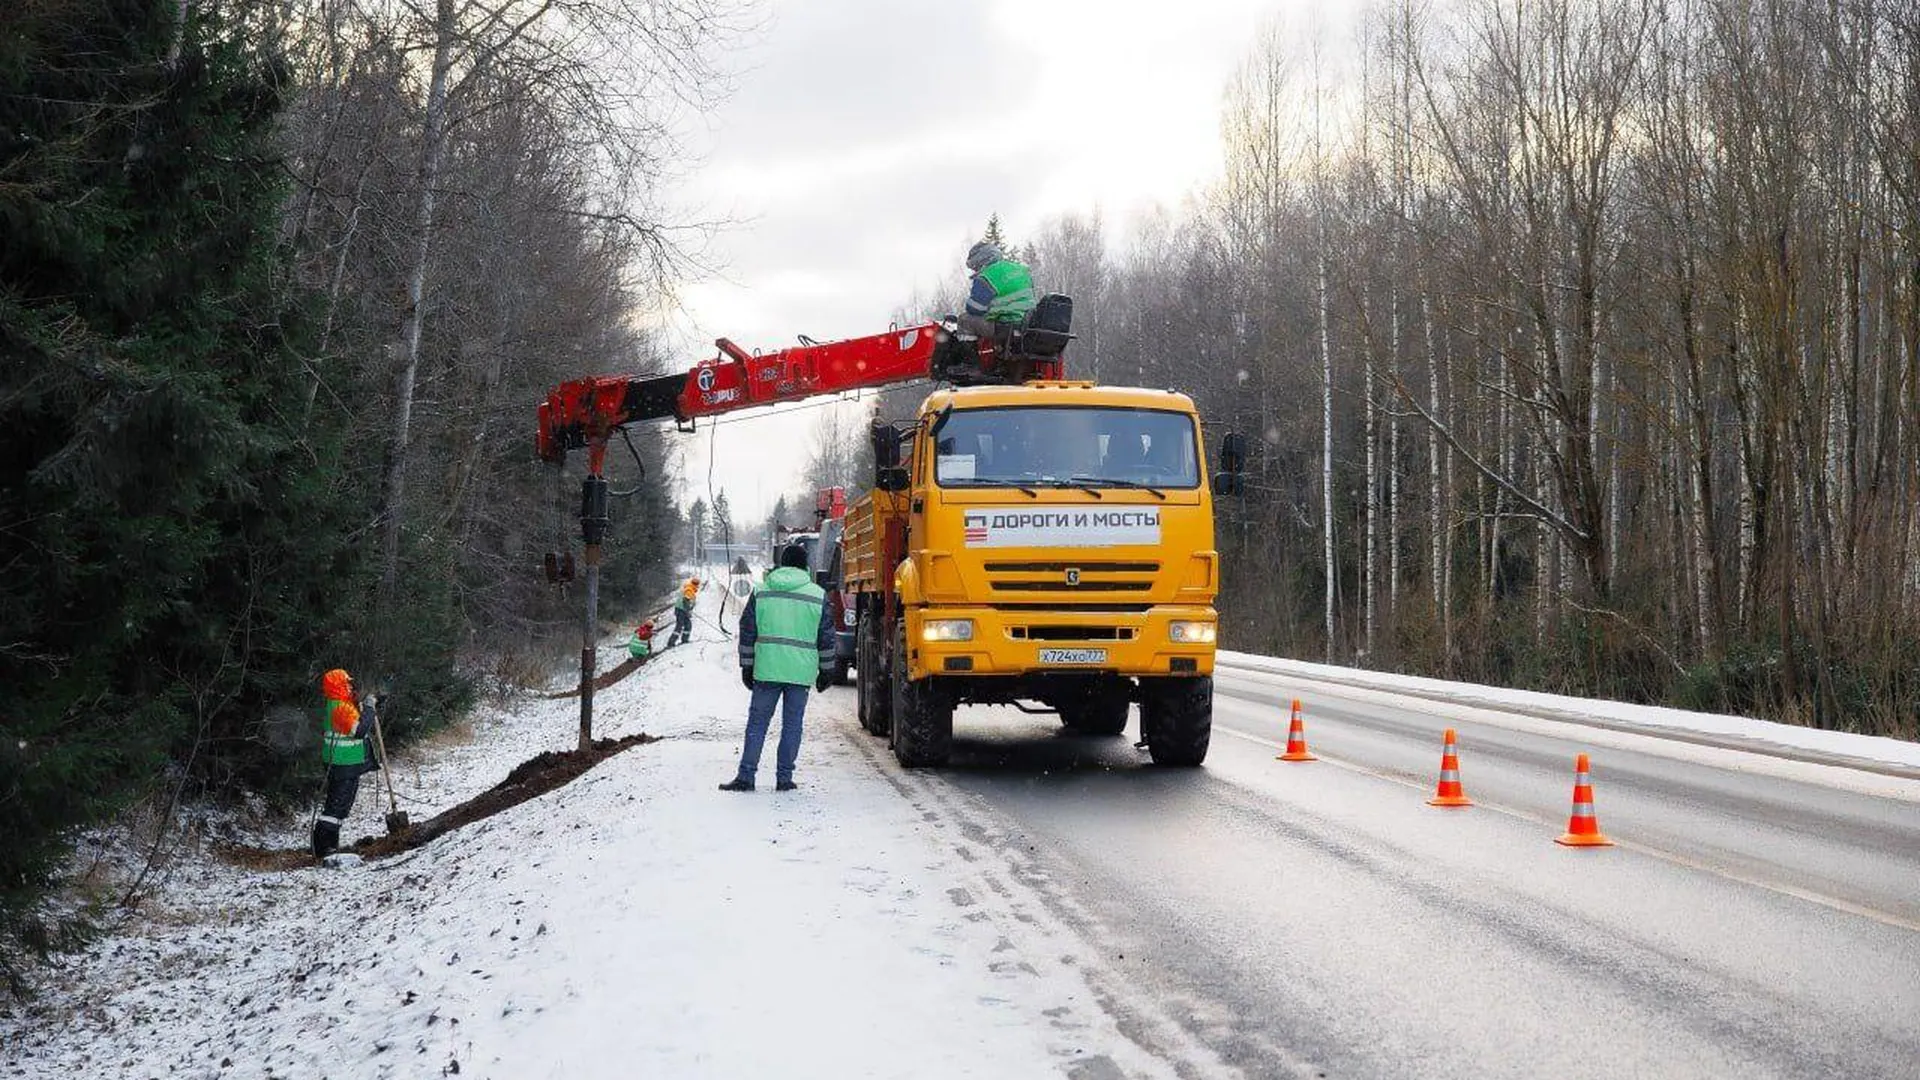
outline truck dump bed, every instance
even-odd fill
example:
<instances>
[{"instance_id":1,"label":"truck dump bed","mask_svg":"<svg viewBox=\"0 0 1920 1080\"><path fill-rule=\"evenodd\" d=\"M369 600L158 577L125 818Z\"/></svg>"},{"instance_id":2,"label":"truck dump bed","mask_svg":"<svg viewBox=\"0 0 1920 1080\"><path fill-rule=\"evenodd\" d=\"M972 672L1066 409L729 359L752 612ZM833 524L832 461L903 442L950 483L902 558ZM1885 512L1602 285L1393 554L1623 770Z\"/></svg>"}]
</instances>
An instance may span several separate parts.
<instances>
[{"instance_id":1,"label":"truck dump bed","mask_svg":"<svg viewBox=\"0 0 1920 1080\"><path fill-rule=\"evenodd\" d=\"M860 497L846 513L843 537L843 584L851 592L885 594L891 590L896 561L903 554L907 504L906 493L874 490ZM889 558L887 539L890 526L896 533L894 555Z\"/></svg>"}]
</instances>

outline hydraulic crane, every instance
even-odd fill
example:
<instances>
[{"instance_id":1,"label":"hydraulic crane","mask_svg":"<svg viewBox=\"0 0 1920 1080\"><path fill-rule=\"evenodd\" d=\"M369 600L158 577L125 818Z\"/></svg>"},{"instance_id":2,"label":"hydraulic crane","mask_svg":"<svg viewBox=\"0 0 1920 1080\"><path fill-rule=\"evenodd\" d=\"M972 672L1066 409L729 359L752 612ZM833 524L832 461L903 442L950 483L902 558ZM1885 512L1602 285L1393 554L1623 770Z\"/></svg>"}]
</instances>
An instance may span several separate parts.
<instances>
[{"instance_id":1,"label":"hydraulic crane","mask_svg":"<svg viewBox=\"0 0 1920 1080\"><path fill-rule=\"evenodd\" d=\"M581 749L591 744L592 687L596 663L598 568L608 524L608 485L602 473L609 437L626 425L672 418L680 430L691 432L697 419L762 406L928 378L960 385L1020 383L1032 378L1057 379L1063 376L1062 352L1069 341L1072 301L1055 293L1042 297L1026 320L994 339L960 336L952 320L915 325L865 337L822 343L803 339L800 345L764 354L750 354L726 338L716 340L718 355L683 373L654 376L599 376L570 381L557 387L537 410L536 455L545 462L562 465L571 449L587 450L587 475L582 481L581 530L586 597L581 664Z\"/></svg>"}]
</instances>

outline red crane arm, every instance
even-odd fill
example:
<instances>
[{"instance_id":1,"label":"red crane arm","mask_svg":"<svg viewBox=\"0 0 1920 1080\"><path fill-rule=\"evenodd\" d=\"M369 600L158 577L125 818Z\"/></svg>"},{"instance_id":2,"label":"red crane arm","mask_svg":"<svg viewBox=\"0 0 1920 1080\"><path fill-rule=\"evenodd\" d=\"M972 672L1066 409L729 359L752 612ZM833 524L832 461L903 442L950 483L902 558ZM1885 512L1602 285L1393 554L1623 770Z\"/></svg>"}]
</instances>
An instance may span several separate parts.
<instances>
[{"instance_id":1,"label":"red crane arm","mask_svg":"<svg viewBox=\"0 0 1920 1080\"><path fill-rule=\"evenodd\" d=\"M689 372L654 377L602 376L571 381L558 387L540 408L536 450L542 460L558 463L570 449L587 448L598 457L610 432L624 424L671 417L681 423L738 410L862 388L895 384L930 375L935 348L946 332L939 324L929 323L856 339L796 346L765 354L751 355L723 337L716 343L722 355L701 363ZM589 466L597 474L599 461Z\"/></svg>"}]
</instances>

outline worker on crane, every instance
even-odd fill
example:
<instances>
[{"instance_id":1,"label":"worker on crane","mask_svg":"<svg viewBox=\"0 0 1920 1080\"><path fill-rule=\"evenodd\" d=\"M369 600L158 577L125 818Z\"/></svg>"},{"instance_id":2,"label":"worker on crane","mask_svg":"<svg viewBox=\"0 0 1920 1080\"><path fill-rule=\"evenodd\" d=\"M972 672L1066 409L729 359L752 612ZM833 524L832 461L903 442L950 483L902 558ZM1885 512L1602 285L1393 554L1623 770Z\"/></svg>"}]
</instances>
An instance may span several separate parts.
<instances>
[{"instance_id":1,"label":"worker on crane","mask_svg":"<svg viewBox=\"0 0 1920 1080\"><path fill-rule=\"evenodd\" d=\"M1037 299L1030 272L1025 265L1006 256L998 245L984 240L973 245L967 254L966 265L972 273L966 306L958 321L961 329L978 337L1004 344L1011 329L1021 323L1033 309Z\"/></svg>"},{"instance_id":2,"label":"worker on crane","mask_svg":"<svg viewBox=\"0 0 1920 1080\"><path fill-rule=\"evenodd\" d=\"M700 585L698 577L690 577L683 585L679 596L674 603L673 610L675 625L667 643L668 647L689 641L693 624L693 611Z\"/></svg>"},{"instance_id":3,"label":"worker on crane","mask_svg":"<svg viewBox=\"0 0 1920 1080\"><path fill-rule=\"evenodd\" d=\"M316 858L324 858L338 848L341 826L351 811L362 775L380 768L379 760L370 750L367 737L371 723L363 722L361 709L356 705L350 675L344 669L331 669L323 675L321 685L324 701L322 709L322 756L326 769L324 806L315 822L312 835L312 849Z\"/></svg>"},{"instance_id":4,"label":"worker on crane","mask_svg":"<svg viewBox=\"0 0 1920 1080\"><path fill-rule=\"evenodd\" d=\"M782 548L776 567L742 610L738 639L742 681L751 692L744 747L735 779L718 786L726 792L754 791L757 768L776 703L781 706L781 730L776 759L776 791L795 790L793 776L801 741L808 685L824 693L832 680L835 662L835 630L823 589L808 577L806 547L796 543Z\"/></svg>"}]
</instances>

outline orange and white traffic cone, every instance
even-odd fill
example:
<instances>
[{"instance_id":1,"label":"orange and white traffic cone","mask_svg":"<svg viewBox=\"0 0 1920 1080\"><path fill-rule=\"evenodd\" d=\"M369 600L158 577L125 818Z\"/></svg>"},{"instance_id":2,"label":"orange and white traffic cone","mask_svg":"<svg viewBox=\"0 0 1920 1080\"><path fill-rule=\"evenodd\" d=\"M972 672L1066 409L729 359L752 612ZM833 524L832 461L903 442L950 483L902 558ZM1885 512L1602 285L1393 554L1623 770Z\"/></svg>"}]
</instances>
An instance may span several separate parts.
<instances>
[{"instance_id":1,"label":"orange and white traffic cone","mask_svg":"<svg viewBox=\"0 0 1920 1080\"><path fill-rule=\"evenodd\" d=\"M1277 756L1277 760L1297 762L1318 760L1308 750L1304 730L1304 726L1300 701L1296 697L1291 704L1291 717L1287 745L1284 753Z\"/></svg>"},{"instance_id":2,"label":"orange and white traffic cone","mask_svg":"<svg viewBox=\"0 0 1920 1080\"><path fill-rule=\"evenodd\" d=\"M1440 777L1434 798L1428 800L1429 805L1443 807L1466 807L1474 805L1472 800L1465 795L1460 777L1456 743L1456 731L1449 727L1444 733L1444 743Z\"/></svg>"},{"instance_id":3,"label":"orange and white traffic cone","mask_svg":"<svg viewBox=\"0 0 1920 1080\"><path fill-rule=\"evenodd\" d=\"M1578 847L1595 846L1613 846L1614 842L1600 832L1594 808L1594 801L1589 773L1588 754L1582 753L1576 757L1576 774L1572 809L1567 832L1555 841L1562 845Z\"/></svg>"}]
</instances>

